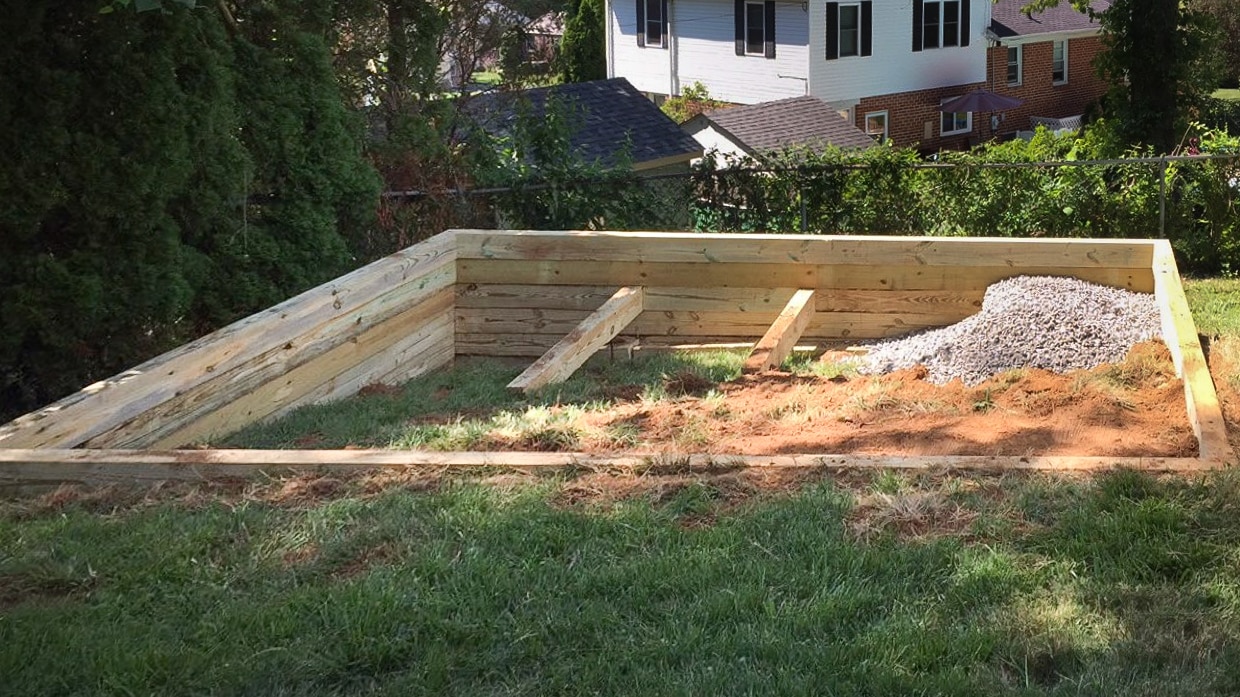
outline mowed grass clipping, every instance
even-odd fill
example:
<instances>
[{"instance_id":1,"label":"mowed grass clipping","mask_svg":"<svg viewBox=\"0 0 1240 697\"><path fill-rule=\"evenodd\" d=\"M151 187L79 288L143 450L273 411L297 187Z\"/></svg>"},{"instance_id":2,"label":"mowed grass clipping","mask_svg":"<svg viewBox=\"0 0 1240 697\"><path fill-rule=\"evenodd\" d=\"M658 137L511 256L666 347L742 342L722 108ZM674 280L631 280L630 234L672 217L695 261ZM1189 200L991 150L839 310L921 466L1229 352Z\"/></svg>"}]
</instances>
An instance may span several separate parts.
<instances>
[{"instance_id":1,"label":"mowed grass clipping","mask_svg":"<svg viewBox=\"0 0 1240 697\"><path fill-rule=\"evenodd\" d=\"M1120 472L1089 481L1043 477L920 477L891 473L833 481L823 473L788 493L735 497L746 488L740 474L664 479L637 495L606 500L565 496L600 484L595 475L493 480L443 479L431 487L369 487L361 481L316 480L305 485L318 496L195 496L121 505L64 496L41 504L9 504L0 518L0 670L8 694L435 694L626 695L861 694L1233 694L1240 669L1240 489L1232 473L1191 481Z\"/></svg>"},{"instance_id":2,"label":"mowed grass clipping","mask_svg":"<svg viewBox=\"0 0 1240 697\"><path fill-rule=\"evenodd\" d=\"M772 485L773 472L740 470L690 475L671 467L632 473L565 471L538 476L501 473L315 477L137 492L61 490L49 495L0 502L0 694L29 695L583 695L1236 695L1240 665L1240 475L1232 470L1197 476L1162 476L1122 471L1097 476L803 471ZM1239 345L1229 282L1189 282L1190 301L1214 352ZM447 392L464 408L498 400L487 380L462 379ZM567 391L530 401L526 408L599 398Z\"/></svg>"}]
</instances>

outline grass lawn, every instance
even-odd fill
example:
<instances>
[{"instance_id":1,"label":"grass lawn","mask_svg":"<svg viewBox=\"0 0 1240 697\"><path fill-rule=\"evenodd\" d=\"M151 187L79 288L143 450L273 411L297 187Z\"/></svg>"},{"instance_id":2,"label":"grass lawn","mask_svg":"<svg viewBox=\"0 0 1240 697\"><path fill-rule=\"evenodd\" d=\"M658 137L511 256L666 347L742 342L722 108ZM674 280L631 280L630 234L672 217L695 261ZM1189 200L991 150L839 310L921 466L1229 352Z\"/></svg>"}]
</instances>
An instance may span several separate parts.
<instances>
[{"instance_id":1,"label":"grass lawn","mask_svg":"<svg viewBox=\"0 0 1240 697\"><path fill-rule=\"evenodd\" d=\"M1212 93L1213 98L1236 101L1240 100L1240 89L1225 89L1221 88Z\"/></svg>"},{"instance_id":2,"label":"grass lawn","mask_svg":"<svg viewBox=\"0 0 1240 697\"><path fill-rule=\"evenodd\" d=\"M313 478L143 492L75 491L0 503L0 676L6 694L374 694L835 695L1236 694L1240 663L1240 476L1230 471L1200 476L908 473L775 473L741 470L693 474L566 471L536 476L502 472ZM1208 279L1188 284L1189 299L1213 351L1240 352L1239 282Z\"/></svg>"}]
</instances>

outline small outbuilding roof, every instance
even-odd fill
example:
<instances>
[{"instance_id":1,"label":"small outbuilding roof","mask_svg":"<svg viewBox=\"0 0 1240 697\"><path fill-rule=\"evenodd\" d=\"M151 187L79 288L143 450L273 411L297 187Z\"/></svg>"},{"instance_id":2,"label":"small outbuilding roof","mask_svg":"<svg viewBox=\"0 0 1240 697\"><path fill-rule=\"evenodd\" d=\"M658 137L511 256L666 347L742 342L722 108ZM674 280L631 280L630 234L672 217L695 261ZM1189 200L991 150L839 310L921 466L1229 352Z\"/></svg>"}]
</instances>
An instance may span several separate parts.
<instances>
[{"instance_id":1,"label":"small outbuilding roof","mask_svg":"<svg viewBox=\"0 0 1240 697\"><path fill-rule=\"evenodd\" d=\"M570 119L574 127L569 139L574 150L584 160L607 165L616 164L626 156L636 171L688 161L702 156L702 147L623 77L604 80L565 84L510 93L492 93L476 97L469 108L476 122L491 133L504 132L510 126L523 101L535 116L546 113L547 101L553 99L570 110Z\"/></svg>"},{"instance_id":2,"label":"small outbuilding roof","mask_svg":"<svg viewBox=\"0 0 1240 697\"><path fill-rule=\"evenodd\" d=\"M1076 10L1068 0L1061 0L1060 4L1046 10L1027 15L1020 10L1029 0L999 0L992 6L990 32L1000 39L1041 34L1099 29L1099 23L1088 14ZM1094 13L1098 14L1111 7L1111 0L1094 0L1089 4Z\"/></svg>"},{"instance_id":3,"label":"small outbuilding roof","mask_svg":"<svg viewBox=\"0 0 1240 697\"><path fill-rule=\"evenodd\" d=\"M875 145L874 139L848 121L824 101L811 95L756 104L713 110L702 114L685 123L683 127L691 133L709 123L746 151L753 155L799 146L820 148L829 145L847 149L867 148Z\"/></svg>"}]
</instances>

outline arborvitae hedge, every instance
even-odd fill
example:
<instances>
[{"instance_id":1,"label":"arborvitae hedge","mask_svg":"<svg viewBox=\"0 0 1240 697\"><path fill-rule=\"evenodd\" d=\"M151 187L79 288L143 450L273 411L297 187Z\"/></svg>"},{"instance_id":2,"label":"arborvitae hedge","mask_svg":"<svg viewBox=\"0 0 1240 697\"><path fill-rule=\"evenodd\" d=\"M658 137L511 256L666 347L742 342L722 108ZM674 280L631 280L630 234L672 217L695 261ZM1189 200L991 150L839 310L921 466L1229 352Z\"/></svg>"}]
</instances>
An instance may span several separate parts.
<instances>
[{"instance_id":1,"label":"arborvitae hedge","mask_svg":"<svg viewBox=\"0 0 1240 697\"><path fill-rule=\"evenodd\" d=\"M0 54L0 286L0 420L38 406L222 324L335 276L351 262L346 232L360 231L373 214L379 182L361 156L361 131L343 105L330 65L322 3L275 2L270 17L248 17L243 29L231 28L214 8L187 9L171 4L161 12L100 14L96 0L32 0L5 18L9 27Z\"/></svg>"}]
</instances>

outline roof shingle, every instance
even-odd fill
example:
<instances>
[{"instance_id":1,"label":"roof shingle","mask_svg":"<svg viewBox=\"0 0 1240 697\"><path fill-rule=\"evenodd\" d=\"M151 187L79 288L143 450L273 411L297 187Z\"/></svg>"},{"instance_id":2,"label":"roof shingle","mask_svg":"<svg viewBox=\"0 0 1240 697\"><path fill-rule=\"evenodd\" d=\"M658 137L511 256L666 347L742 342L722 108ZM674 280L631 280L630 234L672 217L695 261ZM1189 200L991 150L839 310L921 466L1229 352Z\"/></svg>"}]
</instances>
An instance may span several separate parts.
<instances>
[{"instance_id":1,"label":"roof shingle","mask_svg":"<svg viewBox=\"0 0 1240 697\"><path fill-rule=\"evenodd\" d=\"M1003 38L1099 28L1099 24L1087 14L1074 9L1068 0L1061 0L1060 4L1044 11L1026 15L1020 10L1029 0L999 0L992 7L991 31L999 38ZM1101 13L1110 7L1112 0L1093 0L1089 5L1095 14Z\"/></svg>"},{"instance_id":2,"label":"roof shingle","mask_svg":"<svg viewBox=\"0 0 1240 697\"><path fill-rule=\"evenodd\" d=\"M532 114L538 116L545 114L548 100L552 99L569 109L569 120L574 128L569 137L574 152L587 161L608 165L615 165L626 154L634 166L661 160L690 159L701 155L702 147L624 78L609 79L532 89L517 93L493 93L476 98L470 110L476 120L490 132L503 132L511 125L521 100L527 100Z\"/></svg>"},{"instance_id":3,"label":"roof shingle","mask_svg":"<svg viewBox=\"0 0 1240 697\"><path fill-rule=\"evenodd\" d=\"M822 100L811 95L757 104L713 110L695 118L708 120L724 130L749 151L757 153L776 151L788 147L822 147L829 144L842 148L863 148L875 145L875 141L848 121Z\"/></svg>"}]
</instances>

